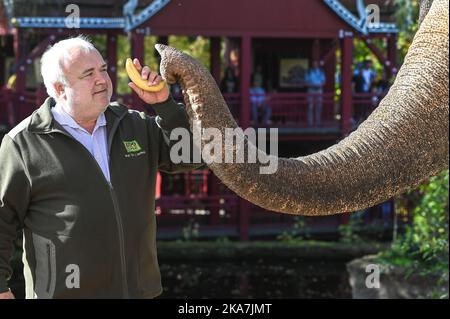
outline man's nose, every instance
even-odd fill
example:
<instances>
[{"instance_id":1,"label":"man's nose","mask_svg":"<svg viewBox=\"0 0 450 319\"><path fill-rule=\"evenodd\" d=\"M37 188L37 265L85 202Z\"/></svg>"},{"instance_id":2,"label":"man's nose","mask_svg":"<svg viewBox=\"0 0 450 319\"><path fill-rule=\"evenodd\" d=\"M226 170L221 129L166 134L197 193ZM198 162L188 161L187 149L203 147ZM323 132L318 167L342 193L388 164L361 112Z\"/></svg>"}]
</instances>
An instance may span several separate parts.
<instances>
[{"instance_id":1,"label":"man's nose","mask_svg":"<svg viewBox=\"0 0 450 319\"><path fill-rule=\"evenodd\" d=\"M101 72L97 73L97 75L95 83L97 85L105 84L106 83L109 76L107 73L108 72Z\"/></svg>"}]
</instances>

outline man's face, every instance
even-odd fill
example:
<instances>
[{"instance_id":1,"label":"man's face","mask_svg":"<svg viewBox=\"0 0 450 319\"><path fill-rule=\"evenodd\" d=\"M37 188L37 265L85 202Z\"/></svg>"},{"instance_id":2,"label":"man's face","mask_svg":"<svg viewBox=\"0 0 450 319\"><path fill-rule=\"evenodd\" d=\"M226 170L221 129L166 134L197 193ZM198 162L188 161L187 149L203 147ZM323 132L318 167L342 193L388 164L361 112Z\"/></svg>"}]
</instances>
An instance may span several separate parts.
<instances>
[{"instance_id":1,"label":"man's face","mask_svg":"<svg viewBox=\"0 0 450 319\"><path fill-rule=\"evenodd\" d=\"M64 105L68 108L71 114L80 119L86 120L95 119L104 111L110 102L112 94L112 83L107 71L107 67L105 62L97 50L87 53L82 52L78 49L71 50L70 58L66 59L62 65L67 81L67 86L64 86L59 96L64 101Z\"/></svg>"}]
</instances>

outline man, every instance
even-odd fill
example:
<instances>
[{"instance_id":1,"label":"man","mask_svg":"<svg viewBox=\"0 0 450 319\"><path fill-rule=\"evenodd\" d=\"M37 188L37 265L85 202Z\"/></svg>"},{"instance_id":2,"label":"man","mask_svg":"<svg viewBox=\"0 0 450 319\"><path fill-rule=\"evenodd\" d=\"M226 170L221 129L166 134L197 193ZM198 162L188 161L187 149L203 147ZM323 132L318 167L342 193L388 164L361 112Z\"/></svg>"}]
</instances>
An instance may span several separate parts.
<instances>
[{"instance_id":1,"label":"man","mask_svg":"<svg viewBox=\"0 0 450 319\"><path fill-rule=\"evenodd\" d=\"M308 125L313 127L314 121L314 114L315 116L315 124L319 127L321 123L322 109L322 101L323 87L325 84L325 75L323 71L319 66L318 61L313 61L312 68L308 72L306 76L306 83L308 87Z\"/></svg>"},{"instance_id":2,"label":"man","mask_svg":"<svg viewBox=\"0 0 450 319\"><path fill-rule=\"evenodd\" d=\"M255 76L252 81L252 86L250 89L250 95L251 109L252 117L251 124L254 125L258 124L259 116L259 111L262 110L262 123L265 125L271 125L271 109L267 102L266 92L262 86L262 82Z\"/></svg>"},{"instance_id":3,"label":"man","mask_svg":"<svg viewBox=\"0 0 450 319\"><path fill-rule=\"evenodd\" d=\"M357 65L355 69L353 78L354 84L354 90L357 94L355 98L354 109L354 113L355 123L359 124L360 123L365 120L368 115L368 110L372 105L372 103L366 101L371 98L366 95L372 92L372 85L376 77L376 74L372 67L373 65L371 60L366 60L361 64Z\"/></svg>"},{"instance_id":4,"label":"man","mask_svg":"<svg viewBox=\"0 0 450 319\"><path fill-rule=\"evenodd\" d=\"M162 292L155 242L155 230L154 198L157 170L172 172L196 168L194 164L174 165L169 158L170 148L176 142L169 139L171 130L177 127L189 128L187 115L183 107L173 102L167 87L156 93L145 92L132 83L128 84L144 102L152 105L157 115L154 119L116 103L110 103L112 85L104 60L94 46L82 37L59 41L42 56L42 73L49 97L42 106L5 136L0 147L0 298L14 298L6 283L11 274L10 260L13 252L13 242L19 229L24 229L24 270L27 298L153 298ZM135 59L135 65L150 85L157 85L162 78Z\"/></svg>"},{"instance_id":5,"label":"man","mask_svg":"<svg viewBox=\"0 0 450 319\"><path fill-rule=\"evenodd\" d=\"M364 63L364 67L361 71L361 75L363 79L363 87L362 92L365 93L370 93L371 91L372 84L374 81L376 77L376 73L373 69L373 64L371 60L366 60Z\"/></svg>"}]
</instances>

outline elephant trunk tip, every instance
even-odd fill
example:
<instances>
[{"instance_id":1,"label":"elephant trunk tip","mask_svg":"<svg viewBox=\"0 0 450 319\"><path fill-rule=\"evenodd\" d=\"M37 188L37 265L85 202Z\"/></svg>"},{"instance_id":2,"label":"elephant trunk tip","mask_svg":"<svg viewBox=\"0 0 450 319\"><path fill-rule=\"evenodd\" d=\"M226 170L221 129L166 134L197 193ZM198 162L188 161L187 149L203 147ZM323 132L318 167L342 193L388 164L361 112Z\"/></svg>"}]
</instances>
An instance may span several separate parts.
<instances>
[{"instance_id":1,"label":"elephant trunk tip","mask_svg":"<svg viewBox=\"0 0 450 319\"><path fill-rule=\"evenodd\" d=\"M155 43L155 48L158 52L161 55L163 51L164 51L169 47L166 45L157 43L156 45Z\"/></svg>"}]
</instances>

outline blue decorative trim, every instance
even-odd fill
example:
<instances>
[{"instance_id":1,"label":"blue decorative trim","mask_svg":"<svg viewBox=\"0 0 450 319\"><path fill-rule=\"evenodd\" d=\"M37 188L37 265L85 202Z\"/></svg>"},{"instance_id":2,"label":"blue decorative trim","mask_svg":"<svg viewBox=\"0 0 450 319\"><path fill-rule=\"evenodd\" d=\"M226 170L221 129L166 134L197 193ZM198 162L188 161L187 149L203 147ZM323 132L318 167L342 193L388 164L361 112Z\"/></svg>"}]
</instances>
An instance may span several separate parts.
<instances>
[{"instance_id":1,"label":"blue decorative trim","mask_svg":"<svg viewBox=\"0 0 450 319\"><path fill-rule=\"evenodd\" d=\"M126 22L125 31L130 31L134 29L143 23L147 21L158 12L167 5L170 1L171 0L154 0L154 1L139 13L139 14L131 16L131 19L127 19Z\"/></svg>"},{"instance_id":2,"label":"blue decorative trim","mask_svg":"<svg viewBox=\"0 0 450 319\"><path fill-rule=\"evenodd\" d=\"M58 17L19 17L11 19L13 26L25 28L67 28L65 21L66 18ZM80 18L80 29L123 29L125 26L125 22L123 18L98 18L95 17L91 18Z\"/></svg>"},{"instance_id":3,"label":"blue decorative trim","mask_svg":"<svg viewBox=\"0 0 450 319\"><path fill-rule=\"evenodd\" d=\"M333 11L347 23L356 30L362 34L367 35L370 33L398 33L398 30L395 24L385 23L380 23L377 25L372 25L368 27L361 23L361 19L356 18L350 11L337 0L323 0Z\"/></svg>"},{"instance_id":4,"label":"blue decorative trim","mask_svg":"<svg viewBox=\"0 0 450 319\"><path fill-rule=\"evenodd\" d=\"M80 29L123 29L128 32L145 22L158 12L170 2L170 0L155 0L138 14L119 18L101 18L97 17L87 18L80 18ZM66 17L19 17L10 19L12 26L26 28L67 28L65 21ZM8 0L3 0L6 4Z\"/></svg>"}]
</instances>

